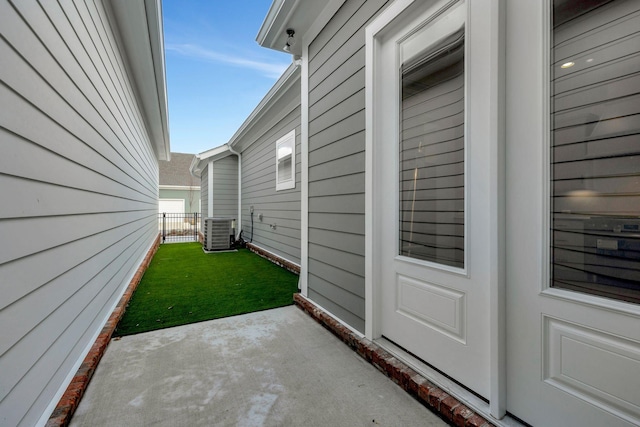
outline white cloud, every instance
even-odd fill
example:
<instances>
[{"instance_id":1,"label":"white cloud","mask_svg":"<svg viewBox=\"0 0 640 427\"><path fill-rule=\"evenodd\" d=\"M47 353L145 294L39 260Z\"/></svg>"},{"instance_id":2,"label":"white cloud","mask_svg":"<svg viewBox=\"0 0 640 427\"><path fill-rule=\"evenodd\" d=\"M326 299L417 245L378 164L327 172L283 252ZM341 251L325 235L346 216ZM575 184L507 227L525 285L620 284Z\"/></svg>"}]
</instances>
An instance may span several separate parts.
<instances>
[{"instance_id":1,"label":"white cloud","mask_svg":"<svg viewBox=\"0 0 640 427\"><path fill-rule=\"evenodd\" d=\"M204 60L223 63L239 67L253 69L258 71L271 78L279 78L288 66L288 64L263 62L213 51L199 46L190 44L166 44L165 50L175 52L181 55L197 58Z\"/></svg>"}]
</instances>

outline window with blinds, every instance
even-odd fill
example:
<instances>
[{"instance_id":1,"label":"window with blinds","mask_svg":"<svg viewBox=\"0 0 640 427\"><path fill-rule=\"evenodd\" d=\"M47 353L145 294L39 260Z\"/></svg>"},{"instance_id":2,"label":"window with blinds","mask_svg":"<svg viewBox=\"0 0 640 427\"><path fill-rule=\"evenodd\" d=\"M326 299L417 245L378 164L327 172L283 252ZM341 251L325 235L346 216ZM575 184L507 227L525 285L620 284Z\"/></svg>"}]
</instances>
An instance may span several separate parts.
<instances>
[{"instance_id":1,"label":"window with blinds","mask_svg":"<svg viewBox=\"0 0 640 427\"><path fill-rule=\"evenodd\" d=\"M640 0L599 1L595 0L555 0L553 14L551 93L551 186L552 286L636 303L640 303Z\"/></svg>"},{"instance_id":2,"label":"window with blinds","mask_svg":"<svg viewBox=\"0 0 640 427\"><path fill-rule=\"evenodd\" d=\"M276 141L276 191L295 188L295 130Z\"/></svg>"},{"instance_id":3,"label":"window with blinds","mask_svg":"<svg viewBox=\"0 0 640 427\"><path fill-rule=\"evenodd\" d=\"M399 158L399 199L400 255L459 268L464 268L464 82L464 25L427 51L402 64L401 83Z\"/></svg>"}]
</instances>

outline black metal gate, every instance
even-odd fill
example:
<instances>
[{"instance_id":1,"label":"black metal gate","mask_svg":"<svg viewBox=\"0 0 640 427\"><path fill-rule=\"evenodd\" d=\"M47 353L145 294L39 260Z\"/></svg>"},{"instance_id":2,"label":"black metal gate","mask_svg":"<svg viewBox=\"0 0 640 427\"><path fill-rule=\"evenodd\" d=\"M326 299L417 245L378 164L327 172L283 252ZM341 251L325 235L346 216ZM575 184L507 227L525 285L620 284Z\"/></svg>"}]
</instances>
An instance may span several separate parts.
<instances>
[{"instance_id":1,"label":"black metal gate","mask_svg":"<svg viewBox=\"0 0 640 427\"><path fill-rule=\"evenodd\" d=\"M162 237L162 243L189 242L196 242L200 240L198 238L200 229L200 215L197 213L159 213L159 227Z\"/></svg>"}]
</instances>

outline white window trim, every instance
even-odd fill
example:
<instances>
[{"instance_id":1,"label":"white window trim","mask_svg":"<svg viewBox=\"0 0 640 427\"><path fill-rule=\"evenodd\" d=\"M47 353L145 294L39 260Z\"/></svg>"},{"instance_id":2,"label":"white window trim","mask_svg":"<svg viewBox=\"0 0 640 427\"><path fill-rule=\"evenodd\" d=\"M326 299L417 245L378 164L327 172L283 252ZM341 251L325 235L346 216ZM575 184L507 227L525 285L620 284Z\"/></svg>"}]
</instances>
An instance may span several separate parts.
<instances>
[{"instance_id":1,"label":"white window trim","mask_svg":"<svg viewBox=\"0 0 640 427\"><path fill-rule=\"evenodd\" d=\"M295 160L296 153L295 134L295 130L291 130L291 131L276 141L276 191L291 189L295 188L296 164L296 158ZM292 143L291 164L291 178L287 180L280 182L279 179L279 172L278 151L281 146L288 143Z\"/></svg>"}]
</instances>

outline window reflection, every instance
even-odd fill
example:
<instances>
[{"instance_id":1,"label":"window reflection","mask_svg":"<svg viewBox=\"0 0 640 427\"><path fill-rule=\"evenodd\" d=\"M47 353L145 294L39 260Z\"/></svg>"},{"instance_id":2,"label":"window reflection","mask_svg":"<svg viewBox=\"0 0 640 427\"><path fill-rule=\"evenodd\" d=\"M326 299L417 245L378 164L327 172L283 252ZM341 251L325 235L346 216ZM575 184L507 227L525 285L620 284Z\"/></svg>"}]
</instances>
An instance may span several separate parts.
<instances>
[{"instance_id":1,"label":"window reflection","mask_svg":"<svg viewBox=\"0 0 640 427\"><path fill-rule=\"evenodd\" d=\"M551 97L552 159L552 286L600 295L632 302L640 302L640 30L640 2L632 0L602 1L555 0L554 5Z\"/></svg>"},{"instance_id":2,"label":"window reflection","mask_svg":"<svg viewBox=\"0 0 640 427\"><path fill-rule=\"evenodd\" d=\"M400 255L460 268L464 268L464 26L420 57L402 65L400 161L400 246Z\"/></svg>"}]
</instances>

